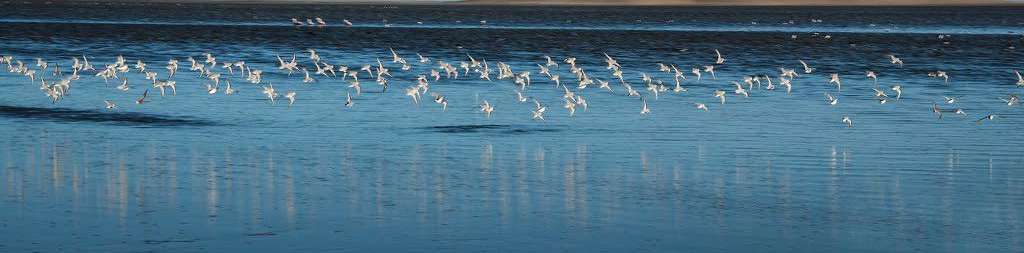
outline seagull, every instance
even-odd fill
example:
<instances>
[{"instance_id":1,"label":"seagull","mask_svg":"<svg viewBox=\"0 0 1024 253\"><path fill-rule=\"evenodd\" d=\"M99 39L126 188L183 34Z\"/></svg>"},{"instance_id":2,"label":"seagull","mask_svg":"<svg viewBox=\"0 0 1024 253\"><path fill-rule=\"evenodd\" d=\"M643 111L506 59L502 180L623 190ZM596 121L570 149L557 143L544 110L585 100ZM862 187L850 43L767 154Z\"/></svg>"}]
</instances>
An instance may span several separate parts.
<instances>
[{"instance_id":1,"label":"seagull","mask_svg":"<svg viewBox=\"0 0 1024 253\"><path fill-rule=\"evenodd\" d=\"M342 22L348 27L352 27L353 25L353 23L346 19L343 19Z\"/></svg>"},{"instance_id":2,"label":"seagull","mask_svg":"<svg viewBox=\"0 0 1024 253\"><path fill-rule=\"evenodd\" d=\"M699 68L695 67L693 67L691 72L697 76L697 81L700 81L701 79L701 72Z\"/></svg>"},{"instance_id":3,"label":"seagull","mask_svg":"<svg viewBox=\"0 0 1024 253\"><path fill-rule=\"evenodd\" d=\"M938 119L942 119L942 112L938 105L935 103L933 103L932 108L932 112L937 115Z\"/></svg>"},{"instance_id":4,"label":"seagull","mask_svg":"<svg viewBox=\"0 0 1024 253\"><path fill-rule=\"evenodd\" d=\"M316 23L320 26L325 26L327 25L325 21L320 17L315 17L315 19Z\"/></svg>"},{"instance_id":5,"label":"seagull","mask_svg":"<svg viewBox=\"0 0 1024 253\"><path fill-rule=\"evenodd\" d=\"M866 74L867 78L868 78L872 79L875 84L877 85L877 74L873 71L867 71Z\"/></svg>"},{"instance_id":6,"label":"seagull","mask_svg":"<svg viewBox=\"0 0 1024 253\"><path fill-rule=\"evenodd\" d=\"M715 64L722 64L726 61L722 56L722 55L717 48L716 50L715 48L716 58L717 56Z\"/></svg>"},{"instance_id":7,"label":"seagull","mask_svg":"<svg viewBox=\"0 0 1024 253\"><path fill-rule=\"evenodd\" d=\"M104 107L107 109L113 109L117 108L117 105L113 102L109 100L104 100L106 106Z\"/></svg>"},{"instance_id":8,"label":"seagull","mask_svg":"<svg viewBox=\"0 0 1024 253\"><path fill-rule=\"evenodd\" d=\"M849 127L847 128L851 128L853 127L853 123L851 119L846 115L845 114L842 118L842 123L844 123Z\"/></svg>"},{"instance_id":9,"label":"seagull","mask_svg":"<svg viewBox=\"0 0 1024 253\"><path fill-rule=\"evenodd\" d=\"M900 85L895 85L891 87L891 91L892 90L896 92L896 98L898 101L901 97L902 91L902 86Z\"/></svg>"}]
</instances>

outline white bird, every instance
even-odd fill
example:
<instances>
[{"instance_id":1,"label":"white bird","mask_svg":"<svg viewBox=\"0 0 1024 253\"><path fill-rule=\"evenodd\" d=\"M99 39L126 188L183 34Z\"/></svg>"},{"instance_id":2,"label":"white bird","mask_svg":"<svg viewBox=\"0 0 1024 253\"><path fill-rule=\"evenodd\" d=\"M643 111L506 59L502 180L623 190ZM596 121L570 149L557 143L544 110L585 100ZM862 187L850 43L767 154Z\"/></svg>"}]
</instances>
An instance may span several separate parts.
<instances>
[{"instance_id":1,"label":"white bird","mask_svg":"<svg viewBox=\"0 0 1024 253\"><path fill-rule=\"evenodd\" d=\"M844 123L849 127L847 128L851 128L853 127L853 123L849 116L845 115L842 118L842 123Z\"/></svg>"},{"instance_id":2,"label":"white bird","mask_svg":"<svg viewBox=\"0 0 1024 253\"><path fill-rule=\"evenodd\" d=\"M268 85L270 86L264 86L263 88L263 92L261 93L265 94L272 103L272 104L276 104L276 99L279 95L275 90L272 85L272 83Z\"/></svg>"},{"instance_id":3,"label":"white bird","mask_svg":"<svg viewBox=\"0 0 1024 253\"><path fill-rule=\"evenodd\" d=\"M835 97L831 94L827 92L825 94L826 98L826 102L830 105L836 105L838 102L838 98Z\"/></svg>"},{"instance_id":4,"label":"white bird","mask_svg":"<svg viewBox=\"0 0 1024 253\"><path fill-rule=\"evenodd\" d=\"M720 103L723 104L725 104L726 100L725 93L726 95L725 91L720 90L716 90L713 94L714 94L714 97L716 97L720 99Z\"/></svg>"},{"instance_id":5,"label":"white bird","mask_svg":"<svg viewBox=\"0 0 1024 253\"><path fill-rule=\"evenodd\" d=\"M714 65L706 65L708 66L704 66L704 71L707 72L711 73L714 80L717 80L717 78L714 71L715 67Z\"/></svg>"},{"instance_id":6,"label":"white bird","mask_svg":"<svg viewBox=\"0 0 1024 253\"><path fill-rule=\"evenodd\" d=\"M434 98L434 102L441 105L442 107L442 111L445 112L446 112L448 103L448 101L446 97L438 93L432 93L432 94Z\"/></svg>"},{"instance_id":7,"label":"white bird","mask_svg":"<svg viewBox=\"0 0 1024 253\"><path fill-rule=\"evenodd\" d=\"M535 99L534 100L534 101L536 105L535 109L531 111L532 113L532 118L535 119L544 120L543 115L546 110L546 107L542 106L540 102Z\"/></svg>"},{"instance_id":8,"label":"white bird","mask_svg":"<svg viewBox=\"0 0 1024 253\"><path fill-rule=\"evenodd\" d=\"M641 97L642 102L643 104L642 108L640 112L641 115L646 115L650 113L651 112L649 108L645 98Z\"/></svg>"},{"instance_id":9,"label":"white bird","mask_svg":"<svg viewBox=\"0 0 1024 253\"><path fill-rule=\"evenodd\" d=\"M709 110L709 108L703 103L694 103L697 109L700 110L704 110L702 111L708 112Z\"/></svg>"},{"instance_id":10,"label":"white bird","mask_svg":"<svg viewBox=\"0 0 1024 253\"><path fill-rule=\"evenodd\" d=\"M837 87L838 91L841 91L841 83L840 78L838 73L832 73L829 82L829 84L835 84Z\"/></svg>"},{"instance_id":11,"label":"white bird","mask_svg":"<svg viewBox=\"0 0 1024 253\"><path fill-rule=\"evenodd\" d=\"M867 71L866 73L866 77L872 79L875 84L877 84L877 74L873 71Z\"/></svg>"},{"instance_id":12,"label":"white bird","mask_svg":"<svg viewBox=\"0 0 1024 253\"><path fill-rule=\"evenodd\" d=\"M1017 86L1020 87L1024 87L1024 78L1019 71L1015 70L1014 71L1018 79L1016 83Z\"/></svg>"},{"instance_id":13,"label":"white bird","mask_svg":"<svg viewBox=\"0 0 1024 253\"><path fill-rule=\"evenodd\" d=\"M346 97L346 99L345 106L349 108L353 107L354 104L351 98L351 96L350 92L347 92Z\"/></svg>"},{"instance_id":14,"label":"white bird","mask_svg":"<svg viewBox=\"0 0 1024 253\"><path fill-rule=\"evenodd\" d=\"M716 57L716 64L722 64L726 61L722 56L718 49L715 49Z\"/></svg>"},{"instance_id":15,"label":"white bird","mask_svg":"<svg viewBox=\"0 0 1024 253\"><path fill-rule=\"evenodd\" d=\"M113 102L109 100L104 100L105 104L105 108L108 109L113 109L117 108L117 105Z\"/></svg>"},{"instance_id":16,"label":"white bird","mask_svg":"<svg viewBox=\"0 0 1024 253\"><path fill-rule=\"evenodd\" d=\"M814 70L814 68L810 67L807 63L802 60L800 60L798 61L802 64L804 71L805 74L809 74L813 72Z\"/></svg>"},{"instance_id":17,"label":"white bird","mask_svg":"<svg viewBox=\"0 0 1024 253\"><path fill-rule=\"evenodd\" d=\"M482 104L480 106L480 111L485 113L487 118L490 118L492 111L493 113L494 107L494 106L490 104L487 100L484 100Z\"/></svg>"},{"instance_id":18,"label":"white bird","mask_svg":"<svg viewBox=\"0 0 1024 253\"><path fill-rule=\"evenodd\" d=\"M901 68L903 67L903 63L902 59L901 59L896 56L892 54L891 54L887 56L889 56L891 64L893 64L897 65Z\"/></svg>"},{"instance_id":19,"label":"white bird","mask_svg":"<svg viewBox=\"0 0 1024 253\"><path fill-rule=\"evenodd\" d=\"M900 85L895 85L891 87L891 91L892 90L896 92L896 98L898 101L901 97L902 91L902 86Z\"/></svg>"},{"instance_id":20,"label":"white bird","mask_svg":"<svg viewBox=\"0 0 1024 253\"><path fill-rule=\"evenodd\" d=\"M294 103L296 96L296 92L292 91L288 91L285 96L285 98L287 98L289 102L289 108Z\"/></svg>"}]
</instances>

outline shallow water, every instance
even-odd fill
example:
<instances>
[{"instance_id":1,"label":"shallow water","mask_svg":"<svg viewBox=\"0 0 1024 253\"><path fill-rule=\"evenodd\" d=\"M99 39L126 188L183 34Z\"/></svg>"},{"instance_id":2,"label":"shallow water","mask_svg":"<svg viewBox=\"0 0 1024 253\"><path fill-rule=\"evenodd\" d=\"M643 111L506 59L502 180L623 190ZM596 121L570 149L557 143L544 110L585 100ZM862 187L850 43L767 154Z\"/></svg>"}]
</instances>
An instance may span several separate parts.
<instances>
[{"instance_id":1,"label":"shallow water","mask_svg":"<svg viewBox=\"0 0 1024 253\"><path fill-rule=\"evenodd\" d=\"M412 251L735 252L739 251L1014 252L1024 251L1024 148L1022 108L1003 104L998 98L1019 92L1012 69L1024 69L1021 23L1020 8L552 8L540 10L501 7L164 5L84 7L6 4L1 10L0 51L33 66L37 56L68 69L71 57L86 54L98 69L122 53L130 64L142 58L165 79L164 61L172 57L182 60L176 96L153 96L143 106L132 103L148 85L139 72L129 73L130 92L85 73L65 99L53 105L27 78L3 71L0 80L0 220L0 252L268 251ZM713 63L716 48L729 60L716 70L717 80L697 80L686 70L687 93L653 96L642 90L653 113L640 116L640 99L625 96L618 85L612 93L592 87L581 91L591 106L570 118L561 105L562 91L536 73L545 53L560 59L573 55L590 75L609 81L602 52L616 57L638 90L642 71L671 84L671 75L657 71L657 61L688 67ZM414 61L417 52L436 60L465 61L465 54L533 73L533 85L525 92L549 106L545 121L530 120L531 103L516 104L511 80L482 81L474 76L431 83L431 90L445 94L451 102L446 113L430 100L415 106L402 91L430 67ZM382 58L394 74L388 92L366 79L353 108L345 108L346 81L320 77L315 84L303 84L301 75L277 71L275 56L296 53L304 66L306 48L316 48L326 61L356 68ZM239 75L230 76L238 95L206 95L205 84L183 59L207 52L227 61L243 60L264 72L264 81L298 93L295 105L271 104ZM750 74L778 75L778 67L798 68L802 58L818 70L793 80L793 94L754 88L749 99L731 95L723 106L711 94ZM865 70L876 70L881 86L903 85L903 98L880 106L872 97L874 84L863 76ZM294 28L286 18L319 14L335 25L343 17L355 21L356 27ZM943 96L954 96L967 113L965 118L948 113L940 121L929 111L933 102L942 103ZM405 73L390 61L389 46L414 63ZM480 99L496 104L491 119L477 111ZM829 72L843 75L843 92L827 84ZM829 106L822 100L824 91L839 94L839 105ZM907 64L901 69L888 63L887 54L898 54ZM951 77L949 84L926 73L944 69ZM559 71L564 83L575 84L565 63ZM974 120L990 113L998 119L975 125ZM121 108L106 111L103 100L114 100ZM844 114L855 120L853 129L839 122ZM707 103L711 112L696 111L693 102ZM947 45L935 37L952 33Z\"/></svg>"}]
</instances>

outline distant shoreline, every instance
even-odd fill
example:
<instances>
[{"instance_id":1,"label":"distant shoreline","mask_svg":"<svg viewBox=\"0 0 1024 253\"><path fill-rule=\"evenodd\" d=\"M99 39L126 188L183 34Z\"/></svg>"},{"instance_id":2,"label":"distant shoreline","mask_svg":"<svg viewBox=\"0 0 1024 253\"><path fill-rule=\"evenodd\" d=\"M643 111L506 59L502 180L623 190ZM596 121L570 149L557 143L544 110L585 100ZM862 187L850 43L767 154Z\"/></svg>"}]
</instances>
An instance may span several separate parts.
<instances>
[{"instance_id":1,"label":"distant shoreline","mask_svg":"<svg viewBox=\"0 0 1024 253\"><path fill-rule=\"evenodd\" d=\"M864 7L877 6L887 7L910 6L1024 6L1024 1L988 0L875 0L724 0L587 0L439 0L429 1L402 0L388 1L378 0L374 1L352 0L151 0L147 1L117 0L34 0L23 1L0 0L0 5L20 4L24 3L37 4L133 4L141 5L148 4L200 4L204 3L217 4L299 4L322 5L412 5L435 6L649 6L653 7L660 6L692 6L696 7L707 6L727 7L732 6L809 6L831 7L854 6Z\"/></svg>"}]
</instances>

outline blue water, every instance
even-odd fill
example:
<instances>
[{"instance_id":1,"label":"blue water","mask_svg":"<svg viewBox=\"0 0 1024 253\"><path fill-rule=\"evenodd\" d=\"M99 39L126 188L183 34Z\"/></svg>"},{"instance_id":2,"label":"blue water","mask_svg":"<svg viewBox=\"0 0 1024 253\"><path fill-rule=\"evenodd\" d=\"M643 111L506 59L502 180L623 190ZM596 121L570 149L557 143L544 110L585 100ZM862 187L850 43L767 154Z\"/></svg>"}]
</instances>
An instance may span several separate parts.
<instances>
[{"instance_id":1,"label":"blue water","mask_svg":"<svg viewBox=\"0 0 1024 253\"><path fill-rule=\"evenodd\" d=\"M129 92L86 71L63 100L53 104L26 76L0 71L0 252L249 252L482 252L765 252L1024 252L1024 111L998 99L1021 93L1012 70L1024 70L1023 16L1019 7L837 8L780 7L766 8L545 8L396 6L68 5L27 5L6 2L0 9L0 55L10 55L37 70L35 57L46 59L52 68L40 76L50 82L54 63L70 72L71 58L86 55L98 70L122 54L131 66L140 58L166 79L165 61L180 59L177 95L151 95L144 105L133 103L150 84L139 71L128 72ZM319 75L317 83L303 84L301 72L290 75L278 69L275 55L296 55L301 66L313 68L304 50L314 47L325 61L357 69L380 58L393 74L387 92L360 72L364 92L346 109L347 81ZM201 61L209 51L221 62L243 60L282 93L296 91L295 105L269 103L258 86L217 68L239 93L208 95L205 86L209 81L188 70L189 55ZM450 102L447 112L428 98L416 106L403 91L436 64L418 63L415 53L457 65L470 55L491 65L493 82L479 79L477 74L430 82L430 91L444 94ZM571 56L592 77L612 81L613 92L592 87L573 91L586 97L590 107L570 117L562 102L563 91L537 72L545 54L559 59L561 81L571 88L577 84L563 59ZM730 93L745 75L766 74L777 80L780 66L799 70L802 59L817 69L793 80L793 93L754 88L749 99ZM524 93L548 106L544 121L531 120L532 103L516 103L513 81L496 79L499 60L518 72L530 70L533 83ZM603 52L620 61L626 77L649 103L652 113L642 116L640 98L627 96L605 68ZM863 75L868 69L877 72L880 87L904 86L903 98L881 105L872 97L875 84ZM672 93L672 75L658 71L657 62L683 66L687 93ZM670 91L655 98L642 86L641 71L665 82ZM689 67L713 64L715 48L728 60L698 82ZM329 27L292 27L289 17L323 16ZM967 117L946 112L941 120L931 113L932 102L946 110L964 108ZM390 60L392 47L413 66L406 72ZM490 119L478 110L482 99L496 105ZM842 75L842 92L827 84L831 72ZM887 54L897 54L907 63L901 69L889 63ZM724 106L712 94L715 89L730 91ZM836 106L825 104L825 91L840 97ZM949 83L926 74L946 70ZM998 117L977 125L975 120L991 113ZM845 114L855 122L851 129L839 121ZM694 102L707 103L710 112L697 111ZM104 109L104 99L120 105L114 110ZM957 104L944 104L943 96L957 97ZM340 19L353 20L353 28L341 26Z\"/></svg>"}]
</instances>

